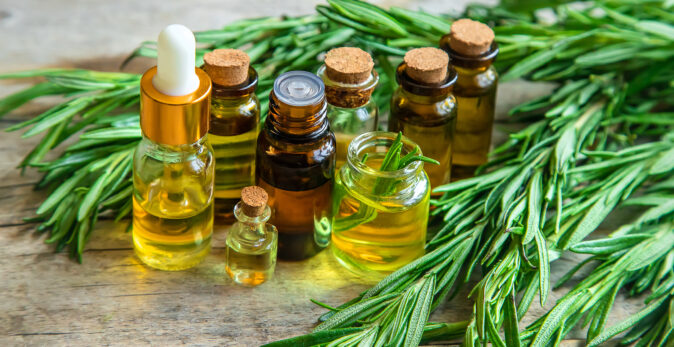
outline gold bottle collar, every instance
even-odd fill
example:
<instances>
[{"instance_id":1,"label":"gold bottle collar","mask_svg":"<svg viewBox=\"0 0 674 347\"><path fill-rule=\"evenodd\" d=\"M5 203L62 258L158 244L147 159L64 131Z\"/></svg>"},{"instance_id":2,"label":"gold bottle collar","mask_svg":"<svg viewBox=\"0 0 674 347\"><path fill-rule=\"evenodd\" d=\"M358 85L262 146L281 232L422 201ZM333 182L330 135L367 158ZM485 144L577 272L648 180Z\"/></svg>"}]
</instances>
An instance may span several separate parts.
<instances>
[{"instance_id":1,"label":"gold bottle collar","mask_svg":"<svg viewBox=\"0 0 674 347\"><path fill-rule=\"evenodd\" d=\"M140 123L143 135L154 142L167 145L181 145L194 143L207 134L209 129L210 103L212 85L209 76L201 69L195 68L198 77L200 82L197 90L190 94L182 96L174 96L164 95L155 88L152 81L158 69L154 66L142 75L141 84Z\"/></svg>"}]
</instances>

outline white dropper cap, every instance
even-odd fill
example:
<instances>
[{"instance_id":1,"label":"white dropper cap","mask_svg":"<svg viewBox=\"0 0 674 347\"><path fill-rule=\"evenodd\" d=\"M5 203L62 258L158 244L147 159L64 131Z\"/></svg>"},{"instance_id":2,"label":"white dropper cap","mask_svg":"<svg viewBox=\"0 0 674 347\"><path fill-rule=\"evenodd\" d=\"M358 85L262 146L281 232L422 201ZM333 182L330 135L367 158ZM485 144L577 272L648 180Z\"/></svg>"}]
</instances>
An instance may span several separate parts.
<instances>
[{"instance_id":1,"label":"white dropper cap","mask_svg":"<svg viewBox=\"0 0 674 347\"><path fill-rule=\"evenodd\" d=\"M157 72L152 81L155 88L163 94L173 96L182 96L195 92L199 86L199 80L195 72L195 38L192 32L185 26L178 24L172 24L163 29L158 37L157 44Z\"/></svg>"}]
</instances>

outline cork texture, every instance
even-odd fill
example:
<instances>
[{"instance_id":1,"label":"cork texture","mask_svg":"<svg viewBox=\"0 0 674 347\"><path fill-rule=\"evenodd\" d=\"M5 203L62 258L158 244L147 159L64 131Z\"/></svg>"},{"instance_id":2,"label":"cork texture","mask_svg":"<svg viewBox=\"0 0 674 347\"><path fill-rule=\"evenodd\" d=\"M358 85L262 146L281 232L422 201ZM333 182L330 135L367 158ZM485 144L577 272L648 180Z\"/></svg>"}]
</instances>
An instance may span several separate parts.
<instances>
[{"instance_id":1,"label":"cork texture","mask_svg":"<svg viewBox=\"0 0 674 347\"><path fill-rule=\"evenodd\" d=\"M412 49L406 53L404 57L404 61L407 66L405 72L413 79L419 82L430 84L435 84L443 82L446 78L448 70L449 58L446 52L440 49L431 47Z\"/></svg>"},{"instance_id":2,"label":"cork texture","mask_svg":"<svg viewBox=\"0 0 674 347\"><path fill-rule=\"evenodd\" d=\"M203 68L208 74L212 81L217 84L224 86L233 86L241 84L245 82L248 76L248 72L250 63L250 58L245 52L235 49L217 49L204 55L204 64Z\"/></svg>"},{"instance_id":3,"label":"cork texture","mask_svg":"<svg viewBox=\"0 0 674 347\"><path fill-rule=\"evenodd\" d=\"M467 19L460 19L451 24L450 41L450 47L456 52L462 55L471 56L476 56L488 52L495 37L493 30L488 26L480 22Z\"/></svg>"},{"instance_id":4,"label":"cork texture","mask_svg":"<svg viewBox=\"0 0 674 347\"><path fill-rule=\"evenodd\" d=\"M326 55L325 61L326 69L326 73L331 80L341 83L348 84L358 84L367 80L374 66L374 62L370 54L359 48L353 47L341 47L330 50Z\"/></svg>"},{"instance_id":5,"label":"cork texture","mask_svg":"<svg viewBox=\"0 0 674 347\"><path fill-rule=\"evenodd\" d=\"M261 215L264 211L267 204L268 199L268 195L264 189L258 186L249 186L242 189L241 198L243 210L245 214L252 217Z\"/></svg>"}]
</instances>

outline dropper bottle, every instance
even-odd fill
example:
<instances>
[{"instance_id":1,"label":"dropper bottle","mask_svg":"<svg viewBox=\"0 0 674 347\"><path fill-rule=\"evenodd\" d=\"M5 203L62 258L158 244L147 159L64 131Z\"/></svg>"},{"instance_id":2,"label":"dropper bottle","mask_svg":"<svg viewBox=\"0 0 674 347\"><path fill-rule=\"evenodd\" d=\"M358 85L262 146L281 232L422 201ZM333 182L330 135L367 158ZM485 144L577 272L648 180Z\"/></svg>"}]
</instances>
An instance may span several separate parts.
<instances>
[{"instance_id":1,"label":"dropper bottle","mask_svg":"<svg viewBox=\"0 0 674 347\"><path fill-rule=\"evenodd\" d=\"M186 27L174 24L166 27L158 36L158 64L143 75L141 81L140 123L143 137L135 151L133 166L133 237L135 254L148 266L163 270L183 270L197 265L210 251L213 222L214 163L212 150L207 141L211 87L211 81L206 73L195 66L195 39L193 33Z\"/></svg>"}]
</instances>

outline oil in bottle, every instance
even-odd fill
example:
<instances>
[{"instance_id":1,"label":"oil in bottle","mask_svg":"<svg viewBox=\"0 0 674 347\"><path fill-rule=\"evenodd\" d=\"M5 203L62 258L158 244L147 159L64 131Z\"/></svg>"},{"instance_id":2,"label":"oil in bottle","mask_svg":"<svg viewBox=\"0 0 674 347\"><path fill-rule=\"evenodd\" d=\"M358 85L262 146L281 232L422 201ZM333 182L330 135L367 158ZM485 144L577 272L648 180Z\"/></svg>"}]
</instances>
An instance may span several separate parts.
<instances>
[{"instance_id":1,"label":"oil in bottle","mask_svg":"<svg viewBox=\"0 0 674 347\"><path fill-rule=\"evenodd\" d=\"M316 75L301 71L291 71L283 74L275 80L269 103L269 112L262 131L258 137L256 159L256 184L261 187L268 193L272 214L270 222L276 226L279 234L278 255L280 259L301 260L312 256L328 245L330 234L331 198L335 160L335 137L330 129L326 113L326 106L323 83Z\"/></svg>"},{"instance_id":2,"label":"oil in bottle","mask_svg":"<svg viewBox=\"0 0 674 347\"><path fill-rule=\"evenodd\" d=\"M452 149L454 138L457 109L456 100L452 94L452 89L457 77L455 71L449 67L449 58L445 52L436 48L427 47L410 50L405 54L404 61L397 67L396 76L399 87L393 94L391 102L391 112L389 122L389 131L396 132L400 131L407 137L418 144L425 155L440 162L440 165L430 165L425 169L429 177L431 188L450 182L452 159Z\"/></svg>"},{"instance_id":3,"label":"oil in bottle","mask_svg":"<svg viewBox=\"0 0 674 347\"><path fill-rule=\"evenodd\" d=\"M158 65L147 71L141 79L141 105L140 122L143 136L134 154L133 171L133 237L135 254L147 265L164 270L182 270L196 265L210 252L213 221L213 197L214 163L212 150L206 139L208 128L211 82L207 74L194 66L195 58L195 38L186 26L170 25L161 32L158 41Z\"/></svg>"},{"instance_id":4,"label":"oil in bottle","mask_svg":"<svg viewBox=\"0 0 674 347\"><path fill-rule=\"evenodd\" d=\"M327 116L330 122L331 129L335 135L337 144L336 155L337 171L346 161L348 145L355 137L363 133L377 130L378 124L378 108L371 96L378 82L378 76L374 68L373 58L366 52L359 48L353 47L340 47L328 51L325 58L325 64L319 68L317 74L324 82L327 105Z\"/></svg>"},{"instance_id":5,"label":"oil in bottle","mask_svg":"<svg viewBox=\"0 0 674 347\"><path fill-rule=\"evenodd\" d=\"M441 38L440 47L450 55L452 63L458 74L458 78L454 90L458 106L457 121L452 162L452 180L472 177L476 168L486 163L491 144L492 130L494 118L498 75L492 64L498 53L498 47L494 41L494 33L487 25L468 19L459 19L452 24L451 33Z\"/></svg>"},{"instance_id":6,"label":"oil in bottle","mask_svg":"<svg viewBox=\"0 0 674 347\"><path fill-rule=\"evenodd\" d=\"M260 104L255 92L258 82L257 73L250 65L250 58L244 51L233 49L217 49L204 55L204 69L209 75L213 83L209 132L208 139L213 148L215 157L215 220L227 224L234 222L233 209L241 194L241 188L254 184L255 164L255 147L259 131L260 115Z\"/></svg>"},{"instance_id":7,"label":"oil in bottle","mask_svg":"<svg viewBox=\"0 0 674 347\"><path fill-rule=\"evenodd\" d=\"M242 188L241 201L234 207L234 214L237 221L232 226L227 236L226 242L227 246L226 257L226 270L230 277L237 283L248 286L256 286L272 278L276 263L277 249L277 229L271 224L267 223L271 215L271 210L267 204L268 196L264 189L256 186Z\"/></svg>"}]
</instances>

